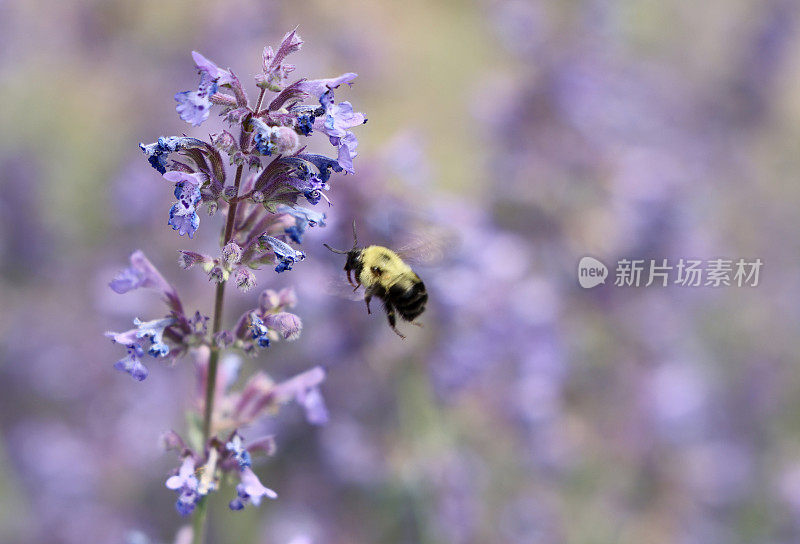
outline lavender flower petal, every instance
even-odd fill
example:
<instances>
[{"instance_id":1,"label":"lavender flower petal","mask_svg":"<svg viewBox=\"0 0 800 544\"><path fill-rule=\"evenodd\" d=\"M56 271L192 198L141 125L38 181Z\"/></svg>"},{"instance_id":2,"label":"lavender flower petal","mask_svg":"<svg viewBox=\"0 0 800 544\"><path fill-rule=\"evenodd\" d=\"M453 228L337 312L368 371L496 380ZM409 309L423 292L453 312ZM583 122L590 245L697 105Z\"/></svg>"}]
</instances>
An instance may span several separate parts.
<instances>
[{"instance_id":1,"label":"lavender flower petal","mask_svg":"<svg viewBox=\"0 0 800 544\"><path fill-rule=\"evenodd\" d=\"M305 259L305 254L301 251L295 250L285 243L273 237L266 235L259 236L259 242L270 247L273 251L278 261L275 271L279 273L287 270L291 270L294 263Z\"/></svg>"},{"instance_id":2,"label":"lavender flower petal","mask_svg":"<svg viewBox=\"0 0 800 544\"><path fill-rule=\"evenodd\" d=\"M318 99L327 91L338 87L343 84L352 85L352 81L357 77L357 73L346 73L334 78L311 80L309 80L302 82L298 85L299 90L309 94L313 98Z\"/></svg>"},{"instance_id":3,"label":"lavender flower petal","mask_svg":"<svg viewBox=\"0 0 800 544\"><path fill-rule=\"evenodd\" d=\"M119 294L123 294L131 290L139 288L151 288L159 290L169 296L175 296L175 290L162 276L151 262L147 259L142 251L138 250L131 254L130 259L131 266L119 273L109 284L112 289Z\"/></svg>"}]
</instances>

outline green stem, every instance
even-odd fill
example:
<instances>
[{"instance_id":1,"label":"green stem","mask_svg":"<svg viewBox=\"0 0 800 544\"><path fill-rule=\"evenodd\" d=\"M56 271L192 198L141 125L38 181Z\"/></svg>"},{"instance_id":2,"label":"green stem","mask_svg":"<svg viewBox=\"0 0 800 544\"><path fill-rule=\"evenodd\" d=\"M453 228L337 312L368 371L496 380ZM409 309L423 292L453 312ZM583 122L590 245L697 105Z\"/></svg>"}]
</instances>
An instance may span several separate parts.
<instances>
[{"instance_id":1,"label":"green stem","mask_svg":"<svg viewBox=\"0 0 800 544\"><path fill-rule=\"evenodd\" d=\"M220 282L216 287L213 319L212 326L212 344L207 373L207 378L203 424L203 448L207 445L211 437L217 373L220 351L218 347L213 344L213 339L221 329L224 301L224 295L226 282ZM229 201L228 215L222 242L223 247L233 239L236 216L239 199L238 199L243 169L241 165L236 170L234 185L235 190L233 197ZM195 510L193 522L193 544L202 544L204 540L206 521L208 509L208 496L204 496L199 501ZM255 109L256 113L260 109L265 92L262 87Z\"/></svg>"},{"instance_id":2,"label":"green stem","mask_svg":"<svg viewBox=\"0 0 800 544\"><path fill-rule=\"evenodd\" d=\"M202 544L204 539L205 525L207 510L207 496L203 496L196 506L193 521L193 544Z\"/></svg>"},{"instance_id":3,"label":"green stem","mask_svg":"<svg viewBox=\"0 0 800 544\"><path fill-rule=\"evenodd\" d=\"M203 424L203 448L207 445L211 437L217 374L220 351L218 347L213 344L214 338L221 329L224 303L225 281L216 284L214 311L212 326L212 341L211 352L208 365ZM200 544L204 541L205 523L207 515L207 495L199 501L195 511L193 523L193 544ZM229 205L228 215L223 238L223 247L232 240L238 202L234 199ZM243 167L239 166L236 171L236 175L234 183L235 191L234 196L238 196Z\"/></svg>"}]
</instances>

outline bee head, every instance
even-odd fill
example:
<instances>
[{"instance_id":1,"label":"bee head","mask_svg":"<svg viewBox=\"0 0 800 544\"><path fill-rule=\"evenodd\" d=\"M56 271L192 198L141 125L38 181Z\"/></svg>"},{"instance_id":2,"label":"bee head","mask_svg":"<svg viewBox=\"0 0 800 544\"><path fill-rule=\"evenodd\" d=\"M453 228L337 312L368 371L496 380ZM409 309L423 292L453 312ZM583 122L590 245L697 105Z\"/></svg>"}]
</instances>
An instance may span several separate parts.
<instances>
[{"instance_id":1,"label":"bee head","mask_svg":"<svg viewBox=\"0 0 800 544\"><path fill-rule=\"evenodd\" d=\"M358 270L359 268L360 261L362 250L361 248L354 248L347 252L347 259L344 268L345 271L354 270Z\"/></svg>"},{"instance_id":2,"label":"bee head","mask_svg":"<svg viewBox=\"0 0 800 544\"><path fill-rule=\"evenodd\" d=\"M347 260L344 269L347 270L353 270L357 268L362 249L358 247L356 228L355 219L353 222L353 232L354 242L353 247L349 250L340 250L332 247L327 244L322 244L327 248L334 253L347 255Z\"/></svg>"}]
</instances>

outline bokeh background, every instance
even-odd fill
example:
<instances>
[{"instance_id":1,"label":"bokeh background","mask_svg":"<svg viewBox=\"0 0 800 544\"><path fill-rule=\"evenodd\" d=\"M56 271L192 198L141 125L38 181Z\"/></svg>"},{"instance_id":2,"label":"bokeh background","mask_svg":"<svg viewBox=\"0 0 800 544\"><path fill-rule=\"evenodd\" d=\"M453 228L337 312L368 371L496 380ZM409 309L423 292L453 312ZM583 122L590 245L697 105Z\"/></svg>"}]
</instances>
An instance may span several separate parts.
<instances>
[{"instance_id":1,"label":"bokeh background","mask_svg":"<svg viewBox=\"0 0 800 544\"><path fill-rule=\"evenodd\" d=\"M125 328L132 317L162 312L155 293L113 294L106 285L134 249L143 249L191 305L210 313L213 290L201 273L177 269L175 249L213 249L222 219L204 217L195 240L180 239L166 224L172 190L146 162L136 144L183 132L203 138L221 124L214 118L196 130L176 117L172 95L197 83L189 52L194 48L249 82L259 67L261 50L297 25L306 45L294 58L300 78L360 73L353 88L336 93L370 118L360 129L356 175L334 179L328 227L310 232L304 247L310 258L286 275L261 271L258 288L295 285L305 326L301 339L245 361L245 375L261 367L279 380L319 363L330 368L323 390L332 418L322 429L308 425L294 406L264 425L277 436L279 452L256 470L281 499L241 512L228 512L225 496L213 497L210 542L282 544L397 543L787 543L800 541L800 279L798 231L800 202L800 5L797 1L502 0L371 2L208 2L0 0L0 541L12 543L171 542L182 521L163 482L178 461L157 446L161 431L182 428L193 390L189 361L171 368L152 363L149 379L140 384L111 368L121 353L101 333ZM341 273L341 260L322 249L322 242L347 247L351 219L358 219L361 239L391 245L421 226L435 225L457 237L440 261L419 269L432 299L421 330L406 326L407 341L394 336L381 315L365 315L363 304L331 295L324 285ZM586 253L613 265L619 258L761 258L765 266L756 288L579 288L576 263ZM252 302L253 295L228 297L228 321Z\"/></svg>"}]
</instances>

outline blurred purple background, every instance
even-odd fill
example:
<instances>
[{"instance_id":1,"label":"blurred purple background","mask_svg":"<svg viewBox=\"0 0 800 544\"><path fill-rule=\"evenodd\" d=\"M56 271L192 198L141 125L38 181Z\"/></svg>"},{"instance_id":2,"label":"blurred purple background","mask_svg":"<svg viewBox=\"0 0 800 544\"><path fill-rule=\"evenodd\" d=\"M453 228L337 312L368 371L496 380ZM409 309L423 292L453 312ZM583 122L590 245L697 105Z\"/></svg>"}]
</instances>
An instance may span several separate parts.
<instances>
[{"instance_id":1,"label":"blurred purple background","mask_svg":"<svg viewBox=\"0 0 800 544\"><path fill-rule=\"evenodd\" d=\"M106 285L134 249L143 249L188 303L209 314L214 291L201 273L176 267L177 248L213 251L222 219L205 217L195 240L180 239L166 224L172 189L147 163L136 144L179 133L205 138L221 121L194 128L177 118L172 95L197 82L189 51L198 50L251 85L263 49L296 25L307 44L294 58L300 78L358 72L356 85L340 94L370 118L360 130L356 176L333 177L328 227L310 231L303 247L310 258L285 275L261 270L258 289L295 285L305 326L300 341L273 346L258 359L244 359L246 375L261 367L278 380L320 363L331 370L322 390L332 417L326 428L310 427L292 406L266 425L277 437L279 452L256 470L281 499L241 512L229 512L222 497L212 503L210 541L287 544L402 543L788 543L800 540L800 377L798 355L800 162L800 4L791 0L682 2L539 1L335 2L67 2L0 0L0 315L0 542L36 543L136 542L133 530L166 544L182 524L164 481L177 460L159 449L160 432L183 427L194 384L188 360L170 368L153 363L149 379L139 384L111 368L120 352L101 334L123 329L133 316L161 312L157 294L139 291L117 296ZM405 325L405 342L392 333L381 314L367 316L362 303L331 295L328 285L343 276L341 259L321 246L348 247L354 217L362 240L396 247L408 233L435 226L458 239L439 263L418 269L432 298L421 330ZM584 254L613 265L620 259L761 258L764 265L758 287L722 288L578 286L575 267ZM227 321L252 305L252 293L228 298Z\"/></svg>"}]
</instances>

